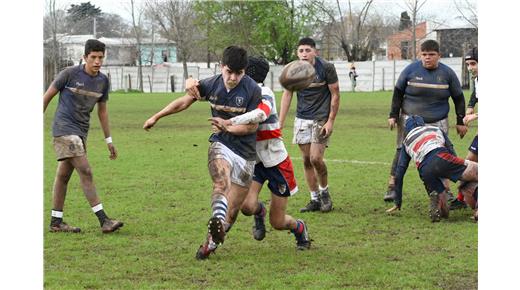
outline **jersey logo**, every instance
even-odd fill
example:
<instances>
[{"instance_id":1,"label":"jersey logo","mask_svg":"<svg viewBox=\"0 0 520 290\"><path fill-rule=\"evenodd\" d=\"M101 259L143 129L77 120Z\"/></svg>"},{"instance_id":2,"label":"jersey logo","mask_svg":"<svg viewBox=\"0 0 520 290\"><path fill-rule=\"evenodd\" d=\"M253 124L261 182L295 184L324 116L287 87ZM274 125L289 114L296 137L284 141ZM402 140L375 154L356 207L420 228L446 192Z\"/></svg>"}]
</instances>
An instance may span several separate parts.
<instances>
[{"instance_id":1,"label":"jersey logo","mask_svg":"<svg viewBox=\"0 0 520 290\"><path fill-rule=\"evenodd\" d=\"M421 77L416 76L415 79L417 80L421 80L422 82L423 78Z\"/></svg>"},{"instance_id":2,"label":"jersey logo","mask_svg":"<svg viewBox=\"0 0 520 290\"><path fill-rule=\"evenodd\" d=\"M244 98L242 97L236 97L235 100L236 105L238 106L242 106L244 103Z\"/></svg>"},{"instance_id":3,"label":"jersey logo","mask_svg":"<svg viewBox=\"0 0 520 290\"><path fill-rule=\"evenodd\" d=\"M84 83L76 82L76 86L84 86Z\"/></svg>"}]
</instances>

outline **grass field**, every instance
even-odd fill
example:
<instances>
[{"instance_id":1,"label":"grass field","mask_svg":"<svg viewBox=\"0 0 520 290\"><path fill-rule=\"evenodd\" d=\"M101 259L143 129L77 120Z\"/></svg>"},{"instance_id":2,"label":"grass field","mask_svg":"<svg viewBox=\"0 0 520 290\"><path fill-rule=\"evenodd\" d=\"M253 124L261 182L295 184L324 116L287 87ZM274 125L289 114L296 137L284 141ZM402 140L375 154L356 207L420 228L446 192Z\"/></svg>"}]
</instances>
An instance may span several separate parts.
<instances>
[{"instance_id":1,"label":"grass field","mask_svg":"<svg viewBox=\"0 0 520 290\"><path fill-rule=\"evenodd\" d=\"M267 227L267 236L261 243L253 239L251 233L252 219L241 215L223 245L206 261L195 261L195 252L204 239L210 211L211 182L207 172L207 140L210 132L208 103L196 103L186 111L164 118L148 133L141 126L147 118L172 100L172 94L112 94L108 103L112 135L120 157L114 161L109 160L96 112L92 113L90 134L88 140L88 157L93 169L95 183L108 215L126 223L120 231L110 235L104 235L81 190L77 174L70 180L65 208L65 221L82 229L82 234L55 234L44 232L44 287L50 289L146 289L227 288L318 289L344 288L355 289L477 289L477 241L478 225L470 220L471 209L450 212L450 219L432 225L428 217L428 200L415 168L410 167L405 183L402 211L390 217L384 210L392 205L382 202L395 145L395 131L389 131L386 122L391 96L390 92L368 93L342 94L340 109L329 148L326 152L330 189L335 209L332 213L299 213L298 209L307 203L309 195L303 175L303 165L296 145L291 144L295 96L284 132L287 147L292 158L300 191L289 200L288 213L307 222L313 243L311 250L297 252L293 235ZM47 110L45 117L44 172L44 228L50 223L52 188L56 167L50 130L57 101L57 96ZM450 136L459 155L465 156L467 148L476 132L476 123L463 140L459 139L454 128L455 119L452 107ZM270 197L265 187L260 197L267 202ZM375 163L351 163L356 160Z\"/></svg>"}]
</instances>

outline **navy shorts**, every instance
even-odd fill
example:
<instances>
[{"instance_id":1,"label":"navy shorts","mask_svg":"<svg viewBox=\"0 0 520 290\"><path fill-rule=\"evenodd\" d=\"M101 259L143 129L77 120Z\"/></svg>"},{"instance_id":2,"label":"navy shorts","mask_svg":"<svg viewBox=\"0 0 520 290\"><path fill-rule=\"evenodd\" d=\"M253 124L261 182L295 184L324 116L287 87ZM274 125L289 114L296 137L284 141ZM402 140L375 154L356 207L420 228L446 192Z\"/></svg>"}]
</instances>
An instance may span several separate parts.
<instances>
[{"instance_id":1,"label":"navy shorts","mask_svg":"<svg viewBox=\"0 0 520 290\"><path fill-rule=\"evenodd\" d=\"M464 159L462 159L449 153L446 149L429 153L419 167L419 173L421 178L426 186L428 192L435 191L439 193L443 192L445 188L442 180L447 178L455 182L459 180L467 166L464 163Z\"/></svg>"},{"instance_id":2,"label":"navy shorts","mask_svg":"<svg viewBox=\"0 0 520 290\"><path fill-rule=\"evenodd\" d=\"M468 149L468 150L476 155L478 155L478 135L476 135L473 140L472 143Z\"/></svg>"},{"instance_id":3,"label":"navy shorts","mask_svg":"<svg viewBox=\"0 0 520 290\"><path fill-rule=\"evenodd\" d=\"M254 169L253 180L261 184L263 184L267 179L268 183L268 187L272 193L278 196L284 197L288 197L292 195L298 191L292 163L289 156L283 161L275 166L267 168L261 162L256 164Z\"/></svg>"}]
</instances>

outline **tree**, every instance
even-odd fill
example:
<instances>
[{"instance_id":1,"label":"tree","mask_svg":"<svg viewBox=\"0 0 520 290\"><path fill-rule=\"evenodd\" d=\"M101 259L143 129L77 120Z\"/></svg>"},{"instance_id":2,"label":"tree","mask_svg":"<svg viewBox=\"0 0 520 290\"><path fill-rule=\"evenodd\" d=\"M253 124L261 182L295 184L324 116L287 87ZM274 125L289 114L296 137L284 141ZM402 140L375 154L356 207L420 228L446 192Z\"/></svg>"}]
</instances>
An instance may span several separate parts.
<instances>
[{"instance_id":1,"label":"tree","mask_svg":"<svg viewBox=\"0 0 520 290\"><path fill-rule=\"evenodd\" d=\"M137 49L138 71L138 89L143 92L143 85L142 62L142 51L141 46L142 42L143 28L142 30L143 25L142 21L143 9L138 9L136 18L136 10L134 0L130 0L131 5L132 27L133 34L136 40Z\"/></svg>"},{"instance_id":2,"label":"tree","mask_svg":"<svg viewBox=\"0 0 520 290\"><path fill-rule=\"evenodd\" d=\"M410 28L412 32L412 48L413 60L417 59L417 43L416 28L417 24L418 14L420 10L427 1L428 0L405 0L405 4L408 8L411 13L411 18L412 24Z\"/></svg>"},{"instance_id":3,"label":"tree","mask_svg":"<svg viewBox=\"0 0 520 290\"><path fill-rule=\"evenodd\" d=\"M177 55L179 59L183 64L184 78L186 79L188 76L187 62L191 59L191 49L195 46L194 36L198 33L198 29L194 22L194 17L193 2L188 0L179 0L159 1L155 0L147 3L147 10L160 29L160 34L165 38L176 43Z\"/></svg>"},{"instance_id":4,"label":"tree","mask_svg":"<svg viewBox=\"0 0 520 290\"><path fill-rule=\"evenodd\" d=\"M46 0L46 13L44 17L44 40L46 40L44 47L44 56L45 70L44 74L45 78L45 88L51 82L53 77L58 73L62 66L61 61L59 35L65 32L66 30L64 23L65 16L66 14L64 10L56 7L56 0Z\"/></svg>"},{"instance_id":5,"label":"tree","mask_svg":"<svg viewBox=\"0 0 520 290\"><path fill-rule=\"evenodd\" d=\"M71 29L71 34L92 34L96 34L94 30L96 26L95 19L100 16L102 12L100 8L96 7L89 2L85 2L78 5L72 3L69 9L67 9L67 18L66 18L68 25Z\"/></svg>"},{"instance_id":6,"label":"tree","mask_svg":"<svg viewBox=\"0 0 520 290\"><path fill-rule=\"evenodd\" d=\"M476 3L468 0L456 0L454 1L456 9L459 13L461 18L462 18L472 26L476 29L478 30L478 15L476 5Z\"/></svg>"}]
</instances>

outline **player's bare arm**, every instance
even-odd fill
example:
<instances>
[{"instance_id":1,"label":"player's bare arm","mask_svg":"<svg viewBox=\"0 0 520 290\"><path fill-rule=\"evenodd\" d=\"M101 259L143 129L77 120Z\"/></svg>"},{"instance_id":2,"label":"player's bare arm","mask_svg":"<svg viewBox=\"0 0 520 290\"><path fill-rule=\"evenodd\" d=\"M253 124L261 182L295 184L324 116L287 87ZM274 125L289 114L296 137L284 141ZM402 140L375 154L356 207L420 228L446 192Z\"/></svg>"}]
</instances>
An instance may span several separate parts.
<instances>
[{"instance_id":1,"label":"player's bare arm","mask_svg":"<svg viewBox=\"0 0 520 290\"><path fill-rule=\"evenodd\" d=\"M255 133L258 127L258 123L247 124L239 125L232 125L231 120L225 120L221 118L217 117L213 117L213 118L208 119L214 127L218 130L228 132L234 135L245 135Z\"/></svg>"},{"instance_id":2,"label":"player's bare arm","mask_svg":"<svg viewBox=\"0 0 520 290\"><path fill-rule=\"evenodd\" d=\"M155 114L147 120L145 122L143 125L143 129L148 130L154 126L159 119L165 116L172 114L177 113L186 109L193 104L196 100L189 95L185 95L173 101L165 107L162 110Z\"/></svg>"},{"instance_id":3,"label":"player's bare arm","mask_svg":"<svg viewBox=\"0 0 520 290\"><path fill-rule=\"evenodd\" d=\"M293 92L288 90L284 89L281 100L280 107L279 117L280 129L283 129L285 121L291 102L293 96Z\"/></svg>"},{"instance_id":4,"label":"player's bare arm","mask_svg":"<svg viewBox=\"0 0 520 290\"><path fill-rule=\"evenodd\" d=\"M331 135L333 131L333 127L337 113L339 109L339 82L335 82L337 83L329 84L328 87L331 93L331 98L330 111L329 116L327 121L324 125L322 129L322 134L326 137L330 136Z\"/></svg>"},{"instance_id":5,"label":"player's bare arm","mask_svg":"<svg viewBox=\"0 0 520 290\"><path fill-rule=\"evenodd\" d=\"M198 89L199 84L199 80L191 78L187 78L185 82L185 89L186 93L196 100L200 100L201 98L200 93Z\"/></svg>"},{"instance_id":6,"label":"player's bare arm","mask_svg":"<svg viewBox=\"0 0 520 290\"><path fill-rule=\"evenodd\" d=\"M43 97L44 101L44 113L48 105L52 99L58 92L58 90L51 84L45 93Z\"/></svg>"},{"instance_id":7,"label":"player's bare arm","mask_svg":"<svg viewBox=\"0 0 520 290\"><path fill-rule=\"evenodd\" d=\"M113 145L111 136L110 131L107 104L106 102L99 102L97 106L98 108L98 117L100 121L100 124L102 128L110 155L109 158L114 161L117 157L117 151L114 145Z\"/></svg>"}]
</instances>

